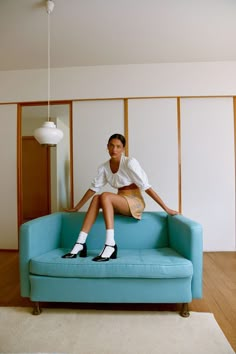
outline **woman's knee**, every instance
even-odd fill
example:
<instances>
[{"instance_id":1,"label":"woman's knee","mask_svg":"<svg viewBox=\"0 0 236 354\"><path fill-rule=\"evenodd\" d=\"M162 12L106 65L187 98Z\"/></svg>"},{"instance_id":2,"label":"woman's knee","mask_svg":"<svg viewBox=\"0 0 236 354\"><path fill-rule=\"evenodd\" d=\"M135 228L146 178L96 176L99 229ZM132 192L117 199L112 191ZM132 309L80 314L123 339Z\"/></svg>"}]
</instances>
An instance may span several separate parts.
<instances>
[{"instance_id":1,"label":"woman's knee","mask_svg":"<svg viewBox=\"0 0 236 354\"><path fill-rule=\"evenodd\" d=\"M98 206L100 206L100 195L97 195L93 196L90 206L92 204Z\"/></svg>"},{"instance_id":2,"label":"woman's knee","mask_svg":"<svg viewBox=\"0 0 236 354\"><path fill-rule=\"evenodd\" d=\"M110 200L110 198L112 194L112 193L107 192L103 192L103 193L95 195L92 200L91 203L92 204L96 205L100 207L109 200Z\"/></svg>"},{"instance_id":3,"label":"woman's knee","mask_svg":"<svg viewBox=\"0 0 236 354\"><path fill-rule=\"evenodd\" d=\"M99 199L101 205L104 205L104 203L108 202L112 199L111 198L112 193L106 192L104 192L100 194Z\"/></svg>"}]
</instances>

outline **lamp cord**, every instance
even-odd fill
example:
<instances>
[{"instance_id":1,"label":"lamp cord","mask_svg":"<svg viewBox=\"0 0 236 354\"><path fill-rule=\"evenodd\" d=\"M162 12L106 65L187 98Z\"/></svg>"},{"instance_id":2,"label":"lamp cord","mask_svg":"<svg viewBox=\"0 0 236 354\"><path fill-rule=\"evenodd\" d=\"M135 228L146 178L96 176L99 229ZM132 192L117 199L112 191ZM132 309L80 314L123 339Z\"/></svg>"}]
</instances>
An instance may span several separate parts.
<instances>
[{"instance_id":1,"label":"lamp cord","mask_svg":"<svg viewBox=\"0 0 236 354\"><path fill-rule=\"evenodd\" d=\"M50 91L51 87L50 70L50 11L48 14L48 121L50 121Z\"/></svg>"}]
</instances>

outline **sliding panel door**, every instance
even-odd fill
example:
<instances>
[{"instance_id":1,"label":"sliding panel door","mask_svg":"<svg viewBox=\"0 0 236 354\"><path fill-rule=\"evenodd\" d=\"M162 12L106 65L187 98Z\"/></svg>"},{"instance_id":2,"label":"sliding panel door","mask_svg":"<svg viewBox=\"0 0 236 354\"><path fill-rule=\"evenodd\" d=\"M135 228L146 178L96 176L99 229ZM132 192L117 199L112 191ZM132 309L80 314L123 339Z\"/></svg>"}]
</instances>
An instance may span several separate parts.
<instances>
[{"instance_id":1,"label":"sliding panel door","mask_svg":"<svg viewBox=\"0 0 236 354\"><path fill-rule=\"evenodd\" d=\"M128 121L129 143L129 155L137 158L147 174L150 182L152 186L168 206L174 209L178 209L178 143L177 120L177 99L130 99L128 102ZM160 207L149 197L144 193L146 204L146 210L160 210Z\"/></svg>"},{"instance_id":2,"label":"sliding panel door","mask_svg":"<svg viewBox=\"0 0 236 354\"><path fill-rule=\"evenodd\" d=\"M14 104L10 105L0 105L0 120L1 124L0 135L0 153L1 175L0 193L1 197L0 229L0 249L18 249L18 229L17 206L17 105Z\"/></svg>"},{"instance_id":3,"label":"sliding panel door","mask_svg":"<svg viewBox=\"0 0 236 354\"><path fill-rule=\"evenodd\" d=\"M74 182L74 199L75 205L89 187L92 179L96 174L98 166L110 158L107 151L107 143L110 136L115 133L119 133L124 134L124 104L123 100L99 100L95 101L81 101L73 103L73 138ZM110 190L112 189L107 187L103 190ZM83 209L83 210L87 209L87 204Z\"/></svg>"},{"instance_id":4,"label":"sliding panel door","mask_svg":"<svg viewBox=\"0 0 236 354\"><path fill-rule=\"evenodd\" d=\"M204 235L204 250L209 251L220 251L235 250L235 172L234 149L234 131L233 98L201 98L187 99L181 99L182 153L182 185L183 213L192 218L197 220L203 225Z\"/></svg>"}]
</instances>

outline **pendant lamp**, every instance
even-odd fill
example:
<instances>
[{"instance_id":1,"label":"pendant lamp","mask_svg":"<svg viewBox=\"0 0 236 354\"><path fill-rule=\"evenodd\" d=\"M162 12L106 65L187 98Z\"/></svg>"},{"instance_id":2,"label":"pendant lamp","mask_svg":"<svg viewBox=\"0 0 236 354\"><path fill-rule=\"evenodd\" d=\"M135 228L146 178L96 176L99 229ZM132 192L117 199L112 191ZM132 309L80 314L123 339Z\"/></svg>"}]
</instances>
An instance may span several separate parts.
<instances>
[{"instance_id":1,"label":"pendant lamp","mask_svg":"<svg viewBox=\"0 0 236 354\"><path fill-rule=\"evenodd\" d=\"M63 137L63 132L59 129L56 126L54 122L50 121L50 15L52 12L54 8L54 2L51 0L47 0L46 3L46 9L48 16L48 104L48 108L47 121L43 123L42 127L39 128L34 131L34 136L37 141L42 145L51 146L49 147L55 146L60 142Z\"/></svg>"}]
</instances>

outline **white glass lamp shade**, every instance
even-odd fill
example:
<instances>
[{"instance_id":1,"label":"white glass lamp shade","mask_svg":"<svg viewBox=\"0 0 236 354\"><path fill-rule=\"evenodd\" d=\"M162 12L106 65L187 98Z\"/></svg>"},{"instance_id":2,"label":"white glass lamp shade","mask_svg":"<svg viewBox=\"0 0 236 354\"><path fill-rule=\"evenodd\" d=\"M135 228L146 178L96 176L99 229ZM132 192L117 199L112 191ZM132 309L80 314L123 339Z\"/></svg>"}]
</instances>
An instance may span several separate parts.
<instances>
[{"instance_id":1,"label":"white glass lamp shade","mask_svg":"<svg viewBox=\"0 0 236 354\"><path fill-rule=\"evenodd\" d=\"M34 131L34 136L37 141L42 145L46 145L53 146L57 145L63 137L63 132L59 129L57 129L55 123L51 121L47 121L43 123L42 127L39 128Z\"/></svg>"}]
</instances>

